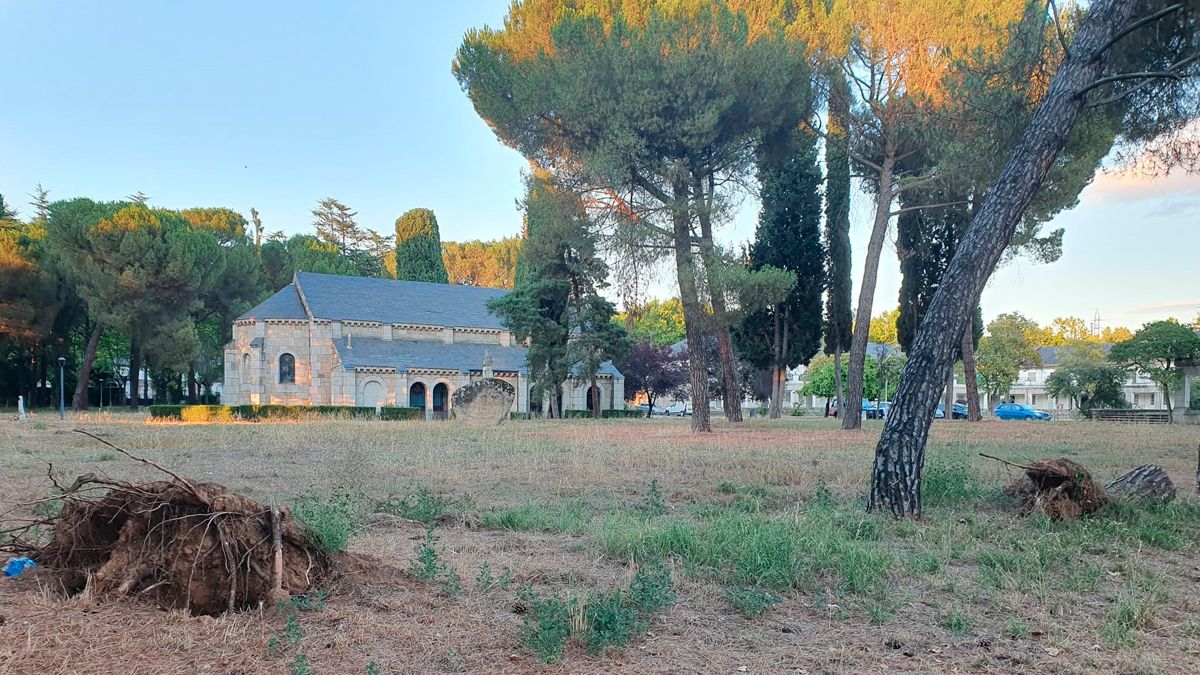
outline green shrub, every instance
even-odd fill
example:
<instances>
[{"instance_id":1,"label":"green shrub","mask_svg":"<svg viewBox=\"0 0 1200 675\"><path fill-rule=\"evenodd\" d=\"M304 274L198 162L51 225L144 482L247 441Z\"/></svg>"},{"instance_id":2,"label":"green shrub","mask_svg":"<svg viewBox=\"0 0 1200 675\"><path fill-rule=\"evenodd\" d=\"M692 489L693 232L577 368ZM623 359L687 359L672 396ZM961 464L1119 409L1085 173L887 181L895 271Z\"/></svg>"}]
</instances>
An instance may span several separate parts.
<instances>
[{"instance_id":1,"label":"green shrub","mask_svg":"<svg viewBox=\"0 0 1200 675\"><path fill-rule=\"evenodd\" d=\"M427 523L436 521L448 515L462 512L466 506L463 501L448 498L432 493L423 487L419 487L415 492L402 497L392 496L376 503L374 510L378 513L385 513L408 519Z\"/></svg>"},{"instance_id":2,"label":"green shrub","mask_svg":"<svg viewBox=\"0 0 1200 675\"><path fill-rule=\"evenodd\" d=\"M644 513L650 516L656 516L665 514L667 510L665 500L656 479L653 479L641 503L638 508Z\"/></svg>"},{"instance_id":3,"label":"green shrub","mask_svg":"<svg viewBox=\"0 0 1200 675\"><path fill-rule=\"evenodd\" d=\"M314 492L299 496L293 506L293 514L305 525L305 535L311 545L320 550L331 554L340 552L344 550L350 538L356 531L364 516L364 496L359 492L343 491L323 494Z\"/></svg>"},{"instance_id":4,"label":"green shrub","mask_svg":"<svg viewBox=\"0 0 1200 675\"><path fill-rule=\"evenodd\" d=\"M213 405L190 405L188 406L180 406L180 412L178 419L185 422L218 422L225 423L234 421L234 413L230 407Z\"/></svg>"},{"instance_id":5,"label":"green shrub","mask_svg":"<svg viewBox=\"0 0 1200 675\"><path fill-rule=\"evenodd\" d=\"M556 596L544 597L538 596L529 586L518 590L518 599L528 605L522 628L522 637L524 646L539 657L540 662L547 663L561 659L571 628L571 612L566 601Z\"/></svg>"},{"instance_id":6,"label":"green shrub","mask_svg":"<svg viewBox=\"0 0 1200 675\"><path fill-rule=\"evenodd\" d=\"M150 405L149 410L150 418L167 419L181 419L181 414L184 406L180 405Z\"/></svg>"},{"instance_id":7,"label":"green shrub","mask_svg":"<svg viewBox=\"0 0 1200 675\"><path fill-rule=\"evenodd\" d=\"M644 413L635 409L631 410L621 409L609 409L601 411L601 419L632 419L644 417ZM564 419L583 419L594 418L594 413L590 410L568 410L563 412Z\"/></svg>"}]
</instances>

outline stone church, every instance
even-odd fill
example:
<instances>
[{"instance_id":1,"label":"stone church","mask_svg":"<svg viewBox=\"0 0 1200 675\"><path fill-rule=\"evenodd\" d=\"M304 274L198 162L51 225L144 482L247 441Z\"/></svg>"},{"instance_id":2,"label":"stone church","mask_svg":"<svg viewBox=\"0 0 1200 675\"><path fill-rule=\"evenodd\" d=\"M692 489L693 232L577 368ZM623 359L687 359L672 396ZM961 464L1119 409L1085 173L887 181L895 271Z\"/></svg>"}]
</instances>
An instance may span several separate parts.
<instances>
[{"instance_id":1,"label":"stone church","mask_svg":"<svg viewBox=\"0 0 1200 675\"><path fill-rule=\"evenodd\" d=\"M530 383L526 362L526 350L486 307L487 300L507 294L505 290L453 285L297 272L293 282L233 322L233 339L226 345L223 404L264 404L416 407L426 419L446 418L451 408L451 396L457 388L482 378L485 360L490 360L494 376L513 385L517 393L514 411L530 412ZM611 363L604 363L597 381L602 409L624 408L624 377ZM569 379L562 388L563 410L590 410L590 381Z\"/></svg>"}]
</instances>

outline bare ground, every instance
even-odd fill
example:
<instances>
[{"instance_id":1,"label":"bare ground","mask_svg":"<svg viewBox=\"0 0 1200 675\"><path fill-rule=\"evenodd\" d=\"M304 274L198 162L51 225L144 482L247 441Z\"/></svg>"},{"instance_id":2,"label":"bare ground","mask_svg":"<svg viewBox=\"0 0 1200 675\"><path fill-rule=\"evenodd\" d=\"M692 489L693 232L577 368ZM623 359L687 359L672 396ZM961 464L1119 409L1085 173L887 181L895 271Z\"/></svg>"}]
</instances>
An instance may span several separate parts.
<instances>
[{"instance_id":1,"label":"bare ground","mask_svg":"<svg viewBox=\"0 0 1200 675\"><path fill-rule=\"evenodd\" d=\"M287 617L271 607L212 619L159 609L149 602L62 598L31 575L0 581L0 673L286 673L300 653L317 673L365 673L372 662L380 672L1030 672L1195 672L1200 661L1200 568L1195 541L1175 551L1145 546L1088 551L1074 564L1097 567L1097 581L1072 587L1043 583L982 586L971 554L949 559L935 575L896 570L894 612L878 625L867 617L863 600L827 588L795 590L765 615L751 619L734 612L719 585L675 570L677 600L655 618L649 634L606 656L591 656L572 644L561 664L542 665L522 645L512 590L479 591L471 582L483 561L497 573L513 571L515 584L554 589L610 588L628 581L630 566L603 554L588 537L442 526L439 543L463 580L463 593L453 599L407 572L424 525L379 517L352 544L343 576L332 583L326 608L296 615L304 633L298 645L268 646L287 630ZM154 424L120 416L18 425L5 422L0 447L0 508L46 495L47 461L63 477L94 471L124 480L156 479L149 469L115 457L70 429L77 425L196 480L219 482L256 499L286 499L312 488L354 484L373 496L404 494L417 484L442 494L470 497L472 511L577 498L596 505L637 503L656 479L672 512L723 499L719 484L768 485L786 505L800 507L821 484L848 502L864 493L876 429L847 434L822 421L759 422L697 438L682 421L514 423L495 430L462 430L438 424L349 422L223 425ZM929 456L954 455L985 485L1001 486L1013 477L1009 470L975 456L980 451L1020 460L1060 456L1073 458L1104 482L1138 464L1160 463L1178 483L1183 500L1196 500L1191 486L1198 434L1185 428L987 422L935 424ZM919 546L947 546L1025 531L1026 520L998 510L981 513L931 509L926 522L886 540L900 554ZM1166 598L1136 630L1136 643L1120 647L1104 643L1100 626L1125 594L1133 566L1153 572ZM952 630L943 624L951 609L971 618L968 630ZM1014 638L1006 627L1016 619L1028 630Z\"/></svg>"}]
</instances>

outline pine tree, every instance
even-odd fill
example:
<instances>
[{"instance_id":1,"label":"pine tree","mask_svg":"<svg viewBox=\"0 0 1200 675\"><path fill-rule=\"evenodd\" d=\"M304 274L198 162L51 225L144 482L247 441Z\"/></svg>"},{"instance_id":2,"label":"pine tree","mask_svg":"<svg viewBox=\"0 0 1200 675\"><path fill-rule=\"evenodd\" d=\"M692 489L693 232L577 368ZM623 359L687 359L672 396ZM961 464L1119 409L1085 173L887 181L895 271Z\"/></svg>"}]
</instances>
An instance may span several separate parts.
<instances>
[{"instance_id":1,"label":"pine tree","mask_svg":"<svg viewBox=\"0 0 1200 675\"><path fill-rule=\"evenodd\" d=\"M437 219L432 210L421 208L409 210L395 221L395 279L439 283L450 283L444 262Z\"/></svg>"}]
</instances>

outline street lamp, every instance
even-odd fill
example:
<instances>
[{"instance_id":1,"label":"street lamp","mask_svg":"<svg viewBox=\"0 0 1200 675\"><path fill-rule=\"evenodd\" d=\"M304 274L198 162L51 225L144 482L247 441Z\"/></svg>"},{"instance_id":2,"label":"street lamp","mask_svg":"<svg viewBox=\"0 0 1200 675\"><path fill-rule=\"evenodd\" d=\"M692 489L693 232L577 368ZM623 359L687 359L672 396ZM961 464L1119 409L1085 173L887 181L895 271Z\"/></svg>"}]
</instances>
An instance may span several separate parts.
<instances>
[{"instance_id":1,"label":"street lamp","mask_svg":"<svg viewBox=\"0 0 1200 675\"><path fill-rule=\"evenodd\" d=\"M66 359L63 357L59 357L58 361L60 368L60 420L65 420L65 379L64 375L65 371L65 365Z\"/></svg>"}]
</instances>

